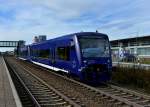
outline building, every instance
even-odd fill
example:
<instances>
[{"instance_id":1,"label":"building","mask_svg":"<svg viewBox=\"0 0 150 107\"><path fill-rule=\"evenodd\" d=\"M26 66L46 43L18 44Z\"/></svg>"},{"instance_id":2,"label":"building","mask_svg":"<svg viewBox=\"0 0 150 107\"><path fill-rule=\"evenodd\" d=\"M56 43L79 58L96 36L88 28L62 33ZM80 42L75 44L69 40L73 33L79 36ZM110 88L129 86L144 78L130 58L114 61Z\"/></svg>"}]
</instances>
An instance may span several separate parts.
<instances>
[{"instance_id":1,"label":"building","mask_svg":"<svg viewBox=\"0 0 150 107\"><path fill-rule=\"evenodd\" d=\"M33 43L36 43L41 42L46 40L46 35L38 35L40 36L35 36L33 40Z\"/></svg>"},{"instance_id":2,"label":"building","mask_svg":"<svg viewBox=\"0 0 150 107\"><path fill-rule=\"evenodd\" d=\"M124 53L127 53L138 56L138 58L146 58L150 60L150 35L146 35L148 36L136 37L128 38L116 40L112 40L111 43L112 55L116 57L116 56L119 57L121 56L118 56Z\"/></svg>"},{"instance_id":3,"label":"building","mask_svg":"<svg viewBox=\"0 0 150 107\"><path fill-rule=\"evenodd\" d=\"M26 42L23 40L19 40L18 42L18 46L24 46Z\"/></svg>"},{"instance_id":4,"label":"building","mask_svg":"<svg viewBox=\"0 0 150 107\"><path fill-rule=\"evenodd\" d=\"M39 35L38 38L39 42L45 41L46 39L46 35Z\"/></svg>"},{"instance_id":5,"label":"building","mask_svg":"<svg viewBox=\"0 0 150 107\"><path fill-rule=\"evenodd\" d=\"M36 35L33 40L33 43L38 43L39 41L38 37Z\"/></svg>"}]
</instances>

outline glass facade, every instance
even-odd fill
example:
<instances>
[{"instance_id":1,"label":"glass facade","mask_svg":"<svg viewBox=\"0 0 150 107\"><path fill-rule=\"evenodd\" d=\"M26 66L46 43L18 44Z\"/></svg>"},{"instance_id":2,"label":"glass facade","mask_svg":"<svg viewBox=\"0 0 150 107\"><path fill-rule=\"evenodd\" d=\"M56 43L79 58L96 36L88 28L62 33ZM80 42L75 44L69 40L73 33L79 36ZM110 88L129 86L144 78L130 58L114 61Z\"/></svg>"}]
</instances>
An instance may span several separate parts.
<instances>
[{"instance_id":1,"label":"glass facade","mask_svg":"<svg viewBox=\"0 0 150 107\"><path fill-rule=\"evenodd\" d=\"M144 48L136 48L138 49L134 48L130 48L129 51L130 49L130 54L135 54L135 50L137 54L140 55L150 55L150 47L144 47L146 48L142 47ZM115 54L119 52L119 49L112 49L112 54Z\"/></svg>"},{"instance_id":2,"label":"glass facade","mask_svg":"<svg viewBox=\"0 0 150 107\"><path fill-rule=\"evenodd\" d=\"M150 47L146 48L138 48L137 50L137 54L140 55L150 55Z\"/></svg>"}]
</instances>

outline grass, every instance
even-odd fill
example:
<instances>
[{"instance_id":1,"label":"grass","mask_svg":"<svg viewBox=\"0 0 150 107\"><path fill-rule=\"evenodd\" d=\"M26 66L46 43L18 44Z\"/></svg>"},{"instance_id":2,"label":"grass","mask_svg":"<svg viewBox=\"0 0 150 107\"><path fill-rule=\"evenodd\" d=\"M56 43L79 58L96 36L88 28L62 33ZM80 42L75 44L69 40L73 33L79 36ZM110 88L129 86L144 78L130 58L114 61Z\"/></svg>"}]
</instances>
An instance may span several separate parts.
<instances>
[{"instance_id":1,"label":"grass","mask_svg":"<svg viewBox=\"0 0 150 107\"><path fill-rule=\"evenodd\" d=\"M141 58L140 63L146 64L150 64L150 58Z\"/></svg>"},{"instance_id":2,"label":"grass","mask_svg":"<svg viewBox=\"0 0 150 107\"><path fill-rule=\"evenodd\" d=\"M146 70L133 68L129 68L117 67L118 68L113 68L112 81L113 82L118 84L132 86L136 88L140 88L145 90L146 92L150 93L150 70Z\"/></svg>"}]
</instances>

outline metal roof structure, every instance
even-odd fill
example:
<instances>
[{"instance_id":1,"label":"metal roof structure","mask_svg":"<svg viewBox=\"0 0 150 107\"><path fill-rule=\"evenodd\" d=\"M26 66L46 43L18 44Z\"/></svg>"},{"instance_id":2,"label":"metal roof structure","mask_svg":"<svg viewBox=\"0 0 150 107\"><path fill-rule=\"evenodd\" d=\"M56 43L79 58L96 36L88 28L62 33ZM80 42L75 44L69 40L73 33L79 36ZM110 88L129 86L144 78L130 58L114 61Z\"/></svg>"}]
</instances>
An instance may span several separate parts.
<instances>
[{"instance_id":1,"label":"metal roof structure","mask_svg":"<svg viewBox=\"0 0 150 107\"><path fill-rule=\"evenodd\" d=\"M126 47L130 45L131 46L139 46L139 45L143 46L150 45L150 35L148 35L146 36L134 37L130 38L126 38L122 39L114 40L111 41L111 46L114 47L118 47L119 44L122 44L122 46Z\"/></svg>"}]
</instances>

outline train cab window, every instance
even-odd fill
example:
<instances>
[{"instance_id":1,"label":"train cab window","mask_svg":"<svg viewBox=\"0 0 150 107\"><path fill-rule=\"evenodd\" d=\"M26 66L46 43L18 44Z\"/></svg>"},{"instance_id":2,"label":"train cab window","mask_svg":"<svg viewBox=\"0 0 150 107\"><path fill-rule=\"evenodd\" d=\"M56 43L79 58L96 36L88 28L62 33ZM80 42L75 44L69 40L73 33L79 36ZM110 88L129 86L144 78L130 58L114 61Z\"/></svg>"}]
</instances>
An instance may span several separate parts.
<instances>
[{"instance_id":1,"label":"train cab window","mask_svg":"<svg viewBox=\"0 0 150 107\"><path fill-rule=\"evenodd\" d=\"M69 61L70 59L70 47L58 47L57 50L58 59L62 60L66 60Z\"/></svg>"}]
</instances>

